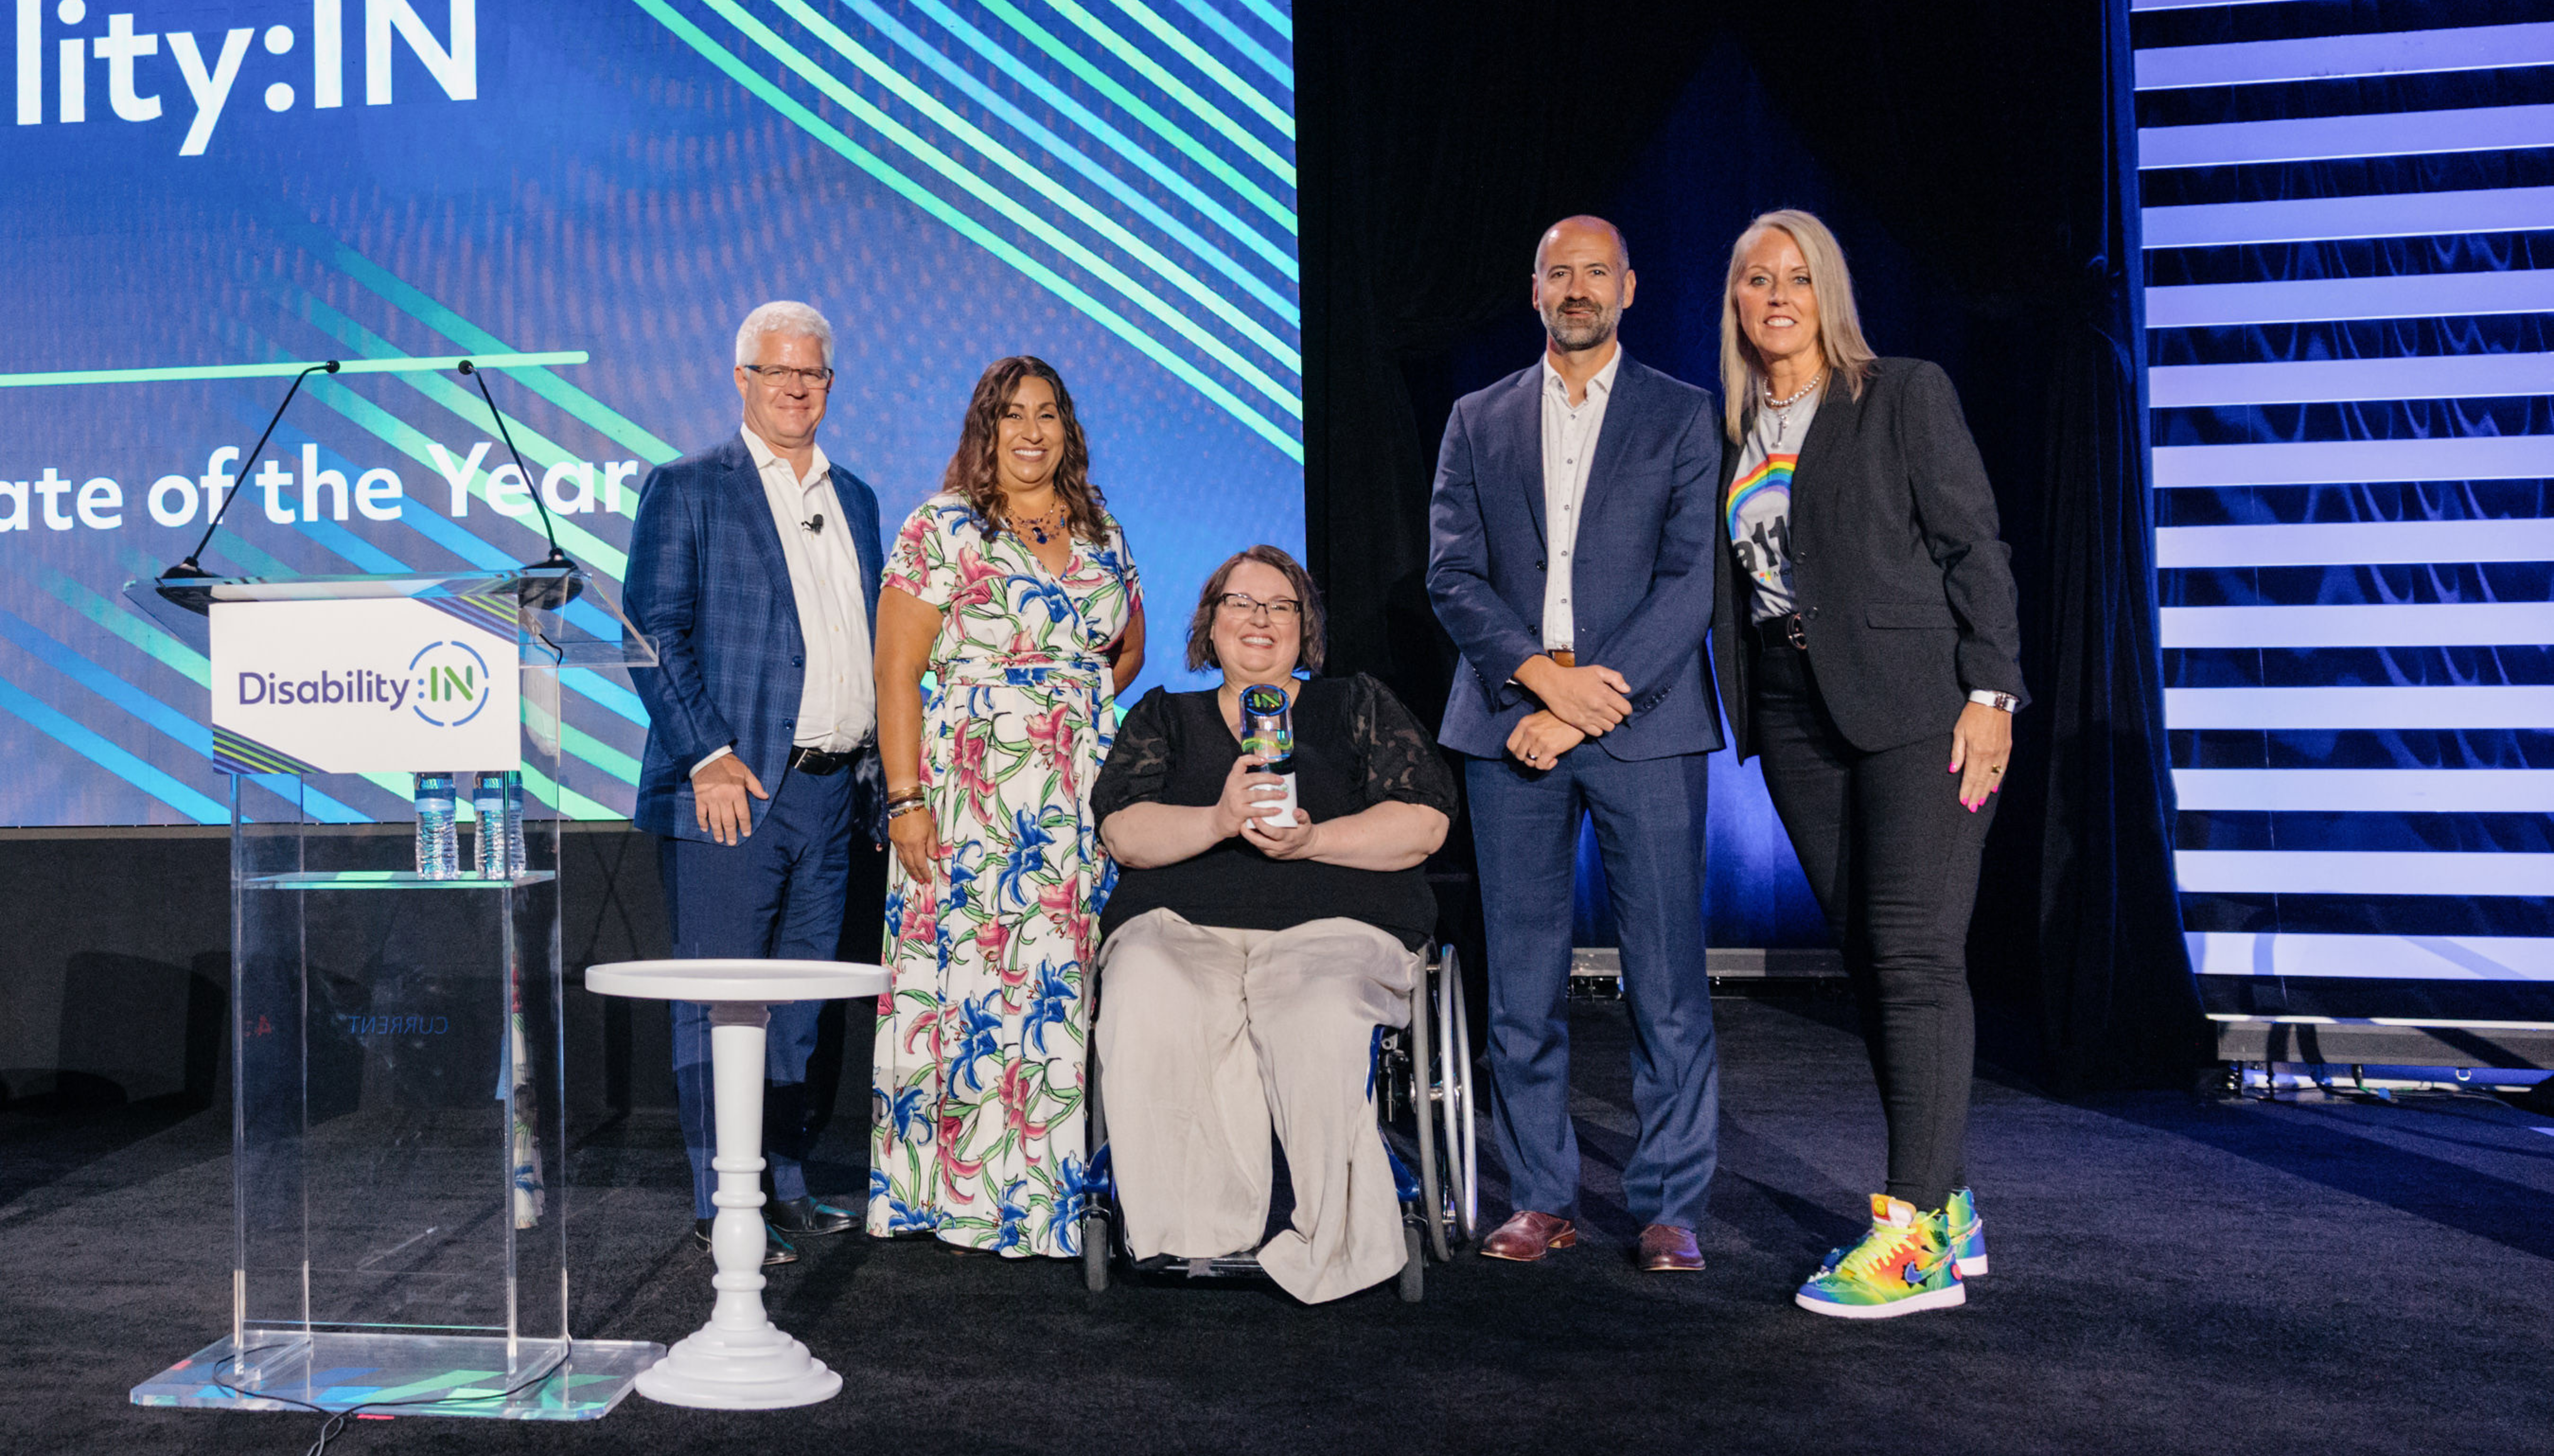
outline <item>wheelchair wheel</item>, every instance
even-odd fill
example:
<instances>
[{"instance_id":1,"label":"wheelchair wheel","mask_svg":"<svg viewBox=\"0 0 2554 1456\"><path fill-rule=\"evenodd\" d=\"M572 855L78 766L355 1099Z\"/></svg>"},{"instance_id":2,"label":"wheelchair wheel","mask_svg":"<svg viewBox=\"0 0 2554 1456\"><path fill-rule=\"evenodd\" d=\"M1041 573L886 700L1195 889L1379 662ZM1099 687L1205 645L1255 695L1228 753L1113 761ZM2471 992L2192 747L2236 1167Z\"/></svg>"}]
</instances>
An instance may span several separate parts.
<instances>
[{"instance_id":1,"label":"wheelchair wheel","mask_svg":"<svg viewBox=\"0 0 2554 1456\"><path fill-rule=\"evenodd\" d=\"M1414 1128L1427 1245L1441 1262L1451 1261L1446 1195L1438 1140L1440 1119L1435 1110L1435 1090L1431 1084L1435 1063L1430 1052L1436 1013L1435 972L1425 966L1411 996L1409 1031L1410 1041L1409 1071L1411 1116Z\"/></svg>"},{"instance_id":2,"label":"wheelchair wheel","mask_svg":"<svg viewBox=\"0 0 2554 1456\"><path fill-rule=\"evenodd\" d=\"M1470 1243L1478 1234L1478 1173L1476 1122L1466 999L1455 950L1450 945L1443 950L1436 985L1438 1021L1436 1082L1432 1096L1442 1124L1447 1204L1450 1208L1452 1243Z\"/></svg>"},{"instance_id":3,"label":"wheelchair wheel","mask_svg":"<svg viewBox=\"0 0 2554 1456\"><path fill-rule=\"evenodd\" d=\"M1083 1269L1086 1288L1094 1293L1108 1289L1111 1230L1107 1216L1097 1211L1085 1213L1081 1225Z\"/></svg>"},{"instance_id":4,"label":"wheelchair wheel","mask_svg":"<svg viewBox=\"0 0 2554 1456\"><path fill-rule=\"evenodd\" d=\"M1094 1293L1108 1289L1113 1221L1103 1199L1113 1201L1113 1177L1107 1173L1106 1135L1104 1116L1098 1093L1098 1070L1095 1062L1088 1071L1091 1090L1087 1107L1087 1146L1093 1151L1087 1169L1092 1184L1080 1222L1085 1287Z\"/></svg>"},{"instance_id":5,"label":"wheelchair wheel","mask_svg":"<svg viewBox=\"0 0 2554 1456\"><path fill-rule=\"evenodd\" d=\"M1424 1297L1426 1250L1420 1231L1416 1225L1404 1222L1406 1260L1397 1279L1396 1292L1400 1301L1406 1303L1421 1303Z\"/></svg>"}]
</instances>

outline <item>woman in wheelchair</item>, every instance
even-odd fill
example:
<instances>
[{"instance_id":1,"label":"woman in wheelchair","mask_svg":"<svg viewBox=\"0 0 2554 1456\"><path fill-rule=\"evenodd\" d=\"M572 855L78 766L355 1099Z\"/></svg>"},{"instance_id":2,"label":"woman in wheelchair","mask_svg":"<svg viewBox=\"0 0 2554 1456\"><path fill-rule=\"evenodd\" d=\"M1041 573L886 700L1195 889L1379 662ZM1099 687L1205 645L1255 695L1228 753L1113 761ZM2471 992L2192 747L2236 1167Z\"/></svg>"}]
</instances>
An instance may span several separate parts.
<instances>
[{"instance_id":1,"label":"woman in wheelchair","mask_svg":"<svg viewBox=\"0 0 2554 1456\"><path fill-rule=\"evenodd\" d=\"M1406 1260L1400 1208L1372 1098L1371 1051L1378 1026L1403 1026L1436 910L1420 865L1444 840L1455 801L1451 775L1411 713L1372 677L1295 679L1323 661L1323 613L1310 576L1281 548L1256 545L1222 563L1206 584L1188 633L1189 667L1220 669L1221 687L1177 694L1154 688L1129 711L1093 794L1103 842L1122 872L1104 910L1096 1053L1125 1242L1136 1258L1204 1259L1252 1250L1273 1281L1307 1303L1334 1299L1395 1275ZM1292 767L1300 805L1293 828L1268 824L1283 786L1241 742L1241 693L1268 683L1292 698ZM1269 1212L1271 1127L1284 1150L1295 1195L1291 1227L1260 1243Z\"/></svg>"}]
</instances>

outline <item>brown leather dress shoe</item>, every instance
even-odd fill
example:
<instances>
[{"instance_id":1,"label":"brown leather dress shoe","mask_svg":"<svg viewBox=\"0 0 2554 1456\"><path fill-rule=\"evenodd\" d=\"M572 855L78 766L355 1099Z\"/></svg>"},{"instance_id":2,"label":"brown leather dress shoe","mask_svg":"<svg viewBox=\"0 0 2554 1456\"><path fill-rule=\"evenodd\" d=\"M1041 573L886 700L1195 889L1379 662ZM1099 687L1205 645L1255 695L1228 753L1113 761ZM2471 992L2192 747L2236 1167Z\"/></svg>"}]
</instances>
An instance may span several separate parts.
<instances>
[{"instance_id":1,"label":"brown leather dress shoe","mask_svg":"<svg viewBox=\"0 0 2554 1456\"><path fill-rule=\"evenodd\" d=\"M1680 1226L1653 1224L1644 1228L1639 1240L1637 1257L1640 1268L1649 1272L1695 1272L1703 1270L1705 1265L1692 1230Z\"/></svg>"},{"instance_id":2,"label":"brown leather dress shoe","mask_svg":"<svg viewBox=\"0 0 2554 1456\"><path fill-rule=\"evenodd\" d=\"M1578 1241L1574 1225L1568 1220L1537 1211L1519 1210L1482 1241L1480 1252L1486 1257L1516 1262L1540 1261L1551 1249L1571 1247Z\"/></svg>"}]
</instances>

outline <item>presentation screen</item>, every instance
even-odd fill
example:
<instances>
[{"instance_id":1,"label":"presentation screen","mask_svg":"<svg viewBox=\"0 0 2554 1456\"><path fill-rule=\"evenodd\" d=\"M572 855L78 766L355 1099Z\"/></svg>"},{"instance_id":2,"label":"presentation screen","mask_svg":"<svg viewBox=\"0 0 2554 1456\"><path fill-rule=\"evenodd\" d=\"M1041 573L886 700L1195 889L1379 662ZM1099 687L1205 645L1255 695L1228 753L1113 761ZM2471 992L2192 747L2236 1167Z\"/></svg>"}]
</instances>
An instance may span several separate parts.
<instances>
[{"instance_id":1,"label":"presentation screen","mask_svg":"<svg viewBox=\"0 0 2554 1456\"><path fill-rule=\"evenodd\" d=\"M546 550L531 492L552 508L560 545L617 598L642 485L653 466L732 438L742 420L731 370L737 324L760 302L798 299L827 314L839 340L823 449L875 488L887 534L941 479L975 379L996 357L1033 352L1061 371L1091 439L1094 477L1125 529L1151 610L1150 682L1185 683L1180 637L1207 572L1254 541L1302 551L1302 401L1289 11L1266 0L3 0L11 27L14 126L0 155L0 270L11 302L0 366L0 824L50 825L224 822L229 789L212 768L205 658L130 606L123 589L186 555L227 491L239 489L202 564L223 576L443 571L536 561ZM567 670L562 777L533 789L571 818L627 816L647 723L626 672ZM336 358L365 366L307 382L264 450L242 458L291 381L274 365ZM465 356L496 362L486 378L524 461L519 471L474 382L446 368L381 366ZM408 803L386 780L347 801L353 818L407 818Z\"/></svg>"}]
</instances>

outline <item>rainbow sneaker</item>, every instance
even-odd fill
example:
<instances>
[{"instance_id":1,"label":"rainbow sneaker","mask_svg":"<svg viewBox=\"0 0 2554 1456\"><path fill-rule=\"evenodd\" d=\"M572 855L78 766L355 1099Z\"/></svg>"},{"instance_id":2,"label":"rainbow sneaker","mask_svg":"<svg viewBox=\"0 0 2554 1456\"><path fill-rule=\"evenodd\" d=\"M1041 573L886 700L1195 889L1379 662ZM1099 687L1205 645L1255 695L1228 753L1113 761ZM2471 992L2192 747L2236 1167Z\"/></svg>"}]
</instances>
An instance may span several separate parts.
<instances>
[{"instance_id":1,"label":"rainbow sneaker","mask_svg":"<svg viewBox=\"0 0 2554 1456\"><path fill-rule=\"evenodd\" d=\"M1797 1304L1820 1315L1862 1319L1887 1318L1965 1303L1966 1294L1946 1233L1946 1221L1942 1211L1920 1213L1904 1200L1872 1194L1873 1227L1852 1249L1835 1257L1798 1290Z\"/></svg>"},{"instance_id":2,"label":"rainbow sneaker","mask_svg":"<svg viewBox=\"0 0 2554 1456\"><path fill-rule=\"evenodd\" d=\"M1958 1273L1963 1280L1972 1280L1989 1274L1989 1260L1983 1234L1983 1219L1977 1212L1973 1190L1963 1187L1953 1190L1945 1206L1946 1238L1953 1252Z\"/></svg>"}]
</instances>

